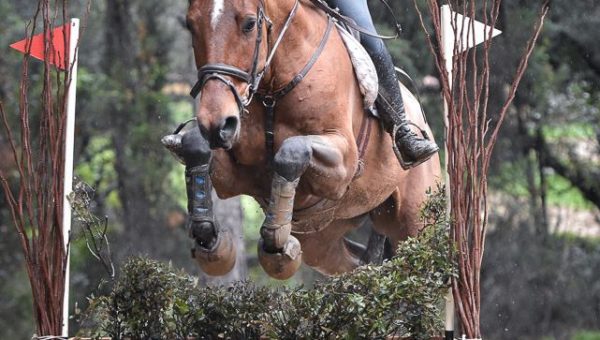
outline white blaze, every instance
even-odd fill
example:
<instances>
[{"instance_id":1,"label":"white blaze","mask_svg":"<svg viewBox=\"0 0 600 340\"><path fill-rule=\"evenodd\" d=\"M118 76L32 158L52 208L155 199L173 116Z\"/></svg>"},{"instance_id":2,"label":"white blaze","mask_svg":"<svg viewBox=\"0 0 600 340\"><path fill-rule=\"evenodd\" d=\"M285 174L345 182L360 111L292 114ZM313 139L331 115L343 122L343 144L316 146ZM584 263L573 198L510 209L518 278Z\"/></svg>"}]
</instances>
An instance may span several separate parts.
<instances>
[{"instance_id":1,"label":"white blaze","mask_svg":"<svg viewBox=\"0 0 600 340\"><path fill-rule=\"evenodd\" d=\"M215 28L224 10L224 0L214 0L213 8L211 16L211 22L213 29Z\"/></svg>"}]
</instances>

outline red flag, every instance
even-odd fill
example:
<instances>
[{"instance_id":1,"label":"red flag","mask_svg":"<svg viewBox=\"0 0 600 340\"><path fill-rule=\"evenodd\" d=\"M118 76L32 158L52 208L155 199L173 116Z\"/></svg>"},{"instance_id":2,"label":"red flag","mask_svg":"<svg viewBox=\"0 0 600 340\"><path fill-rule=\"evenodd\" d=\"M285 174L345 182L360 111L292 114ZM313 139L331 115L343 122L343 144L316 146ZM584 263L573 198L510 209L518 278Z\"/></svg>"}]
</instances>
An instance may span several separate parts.
<instances>
[{"instance_id":1,"label":"red flag","mask_svg":"<svg viewBox=\"0 0 600 340\"><path fill-rule=\"evenodd\" d=\"M70 38L70 24L66 24L53 30L51 35L49 31L47 34L48 40L52 40L48 57L49 57L49 63L57 67L62 70L67 70L68 57L66 57L68 53L68 49L65 45L65 37L64 32L66 29L66 36L67 46ZM31 44L30 55L35 58L41 60L45 60L45 50L43 33L33 36L31 40L25 39L11 44L10 47L22 53L27 53L27 45L30 40Z\"/></svg>"}]
</instances>

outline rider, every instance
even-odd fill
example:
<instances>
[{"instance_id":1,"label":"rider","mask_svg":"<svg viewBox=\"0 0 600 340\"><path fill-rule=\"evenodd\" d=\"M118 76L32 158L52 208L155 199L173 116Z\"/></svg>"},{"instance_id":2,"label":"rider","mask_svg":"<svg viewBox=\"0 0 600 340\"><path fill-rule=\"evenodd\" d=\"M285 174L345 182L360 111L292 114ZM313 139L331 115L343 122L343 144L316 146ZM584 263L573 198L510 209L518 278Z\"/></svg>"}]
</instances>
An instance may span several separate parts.
<instances>
[{"instance_id":1,"label":"rider","mask_svg":"<svg viewBox=\"0 0 600 340\"><path fill-rule=\"evenodd\" d=\"M373 60L379 79L379 93L376 103L382 121L387 132L391 134L395 145L394 150L403 168L407 169L418 165L432 157L439 149L435 142L420 137L411 130L406 116L400 88L391 55L380 38L361 33L361 43ZM341 14L350 18L359 26L375 35L376 32L366 0L326 0L330 8L338 8Z\"/></svg>"}]
</instances>

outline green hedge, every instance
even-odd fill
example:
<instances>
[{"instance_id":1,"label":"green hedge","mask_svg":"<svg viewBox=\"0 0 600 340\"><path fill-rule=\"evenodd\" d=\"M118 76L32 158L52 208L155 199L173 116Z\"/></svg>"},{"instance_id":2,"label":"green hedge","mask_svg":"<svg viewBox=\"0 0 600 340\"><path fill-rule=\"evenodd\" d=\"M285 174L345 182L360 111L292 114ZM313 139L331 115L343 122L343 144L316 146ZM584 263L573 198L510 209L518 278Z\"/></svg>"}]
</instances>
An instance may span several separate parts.
<instances>
[{"instance_id":1,"label":"green hedge","mask_svg":"<svg viewBox=\"0 0 600 340\"><path fill-rule=\"evenodd\" d=\"M194 277L158 262L142 258L133 258L124 267L110 294L90 299L90 308L86 313L87 324L94 324L82 335L95 336L111 336L114 340L126 337L137 339L182 339L191 336L201 339L257 339L262 336L275 339L383 338L391 334L426 339L442 330L441 309L449 277L455 274L455 267L451 260L443 191L432 195L423 208L423 217L429 226L420 236L400 244L396 257L380 266L364 266L352 272L317 283L313 289L297 288L273 289L255 286L248 282L237 283L230 287L214 288L199 287Z\"/></svg>"}]
</instances>

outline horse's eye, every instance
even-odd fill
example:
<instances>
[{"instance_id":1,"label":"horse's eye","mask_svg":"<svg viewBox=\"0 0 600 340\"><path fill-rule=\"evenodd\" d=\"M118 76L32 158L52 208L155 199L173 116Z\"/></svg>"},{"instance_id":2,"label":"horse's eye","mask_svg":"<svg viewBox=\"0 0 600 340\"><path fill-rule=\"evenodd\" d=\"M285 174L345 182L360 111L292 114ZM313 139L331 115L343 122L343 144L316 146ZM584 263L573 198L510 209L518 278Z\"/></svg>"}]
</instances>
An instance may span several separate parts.
<instances>
[{"instance_id":1,"label":"horse's eye","mask_svg":"<svg viewBox=\"0 0 600 340\"><path fill-rule=\"evenodd\" d=\"M254 29L256 26L256 22L257 22L256 18L252 17L248 17L244 19L242 26L242 31L245 33L249 33L254 30Z\"/></svg>"}]
</instances>

